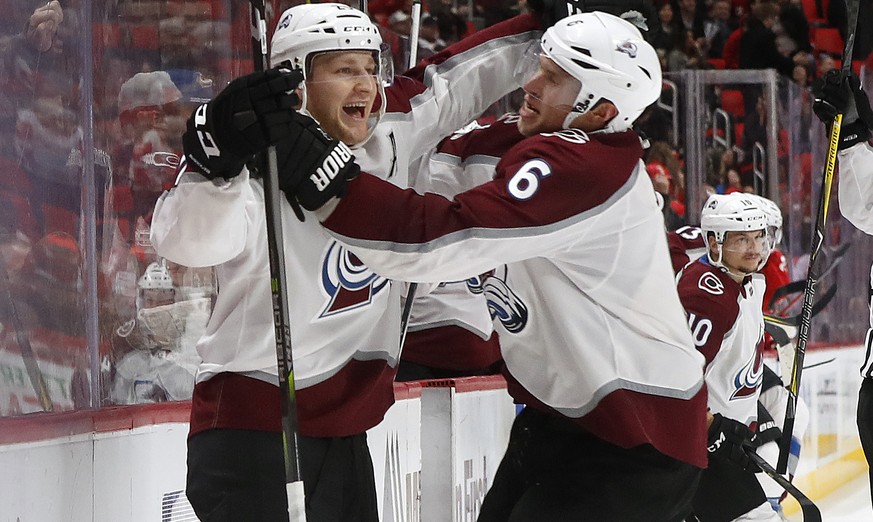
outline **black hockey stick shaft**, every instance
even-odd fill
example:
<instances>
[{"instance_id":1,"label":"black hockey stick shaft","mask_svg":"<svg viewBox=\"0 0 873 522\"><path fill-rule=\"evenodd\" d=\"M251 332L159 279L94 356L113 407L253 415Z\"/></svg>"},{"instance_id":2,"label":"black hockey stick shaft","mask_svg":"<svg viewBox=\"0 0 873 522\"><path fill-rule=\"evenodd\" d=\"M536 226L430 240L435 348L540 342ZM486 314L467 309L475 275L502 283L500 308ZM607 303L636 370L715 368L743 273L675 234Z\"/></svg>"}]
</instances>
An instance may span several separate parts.
<instances>
[{"instance_id":1,"label":"black hockey stick shaft","mask_svg":"<svg viewBox=\"0 0 873 522\"><path fill-rule=\"evenodd\" d=\"M413 283L409 284L401 317L400 339L399 343L398 362L401 355L408 329L409 321L413 304L419 283Z\"/></svg>"},{"instance_id":2,"label":"black hockey stick shaft","mask_svg":"<svg viewBox=\"0 0 873 522\"><path fill-rule=\"evenodd\" d=\"M821 512L814 502L781 474L776 471L765 459L753 451L749 451L749 455L752 461L761 468L763 472L771 478L783 488L790 495L797 501L800 506L803 517L803 522L822 522L822 517Z\"/></svg>"},{"instance_id":3,"label":"black hockey stick shaft","mask_svg":"<svg viewBox=\"0 0 873 522\"><path fill-rule=\"evenodd\" d=\"M788 388L787 408L780 443L780 451L776 469L782 474L786 471L796 415L796 406L800 388L804 357L809 336L814 294L817 282L816 261L823 246L832 185L837 158L837 151L842 120L842 114L837 114L831 126L830 136L819 201L819 205L813 233L807 276L807 280L801 312L800 325L791 378ZM847 20L846 41L844 50L841 77L845 78L851 69L851 61L859 9L859 0L846 0L848 16Z\"/></svg>"},{"instance_id":4,"label":"black hockey stick shaft","mask_svg":"<svg viewBox=\"0 0 873 522\"><path fill-rule=\"evenodd\" d=\"M3 293L9 308L10 318L18 347L30 382L44 412L53 412L53 406L46 382L40 370L33 350L20 318L12 291L10 276L5 266L5 261L0 258L0 279L2 279Z\"/></svg>"},{"instance_id":5,"label":"black hockey stick shaft","mask_svg":"<svg viewBox=\"0 0 873 522\"><path fill-rule=\"evenodd\" d=\"M765 324L783 325L793 327L797 327L800 325L801 315L789 316L783 317L764 313ZM812 309L811 316L814 317L825 308L836 295L838 286L834 284L813 304Z\"/></svg>"},{"instance_id":6,"label":"black hockey stick shaft","mask_svg":"<svg viewBox=\"0 0 873 522\"><path fill-rule=\"evenodd\" d=\"M275 333L279 384L281 396L280 400L286 485L289 518L291 522L305 521L305 505L303 484L300 468L297 413L292 348L291 342L288 294L283 245L284 241L282 231L280 191L278 183L278 172L275 147L270 146L266 153L266 158L258 156L259 167L263 175L264 185L266 220L274 328ZM269 66L265 5L264 0L251 0L252 44L255 71L265 71Z\"/></svg>"},{"instance_id":7,"label":"black hockey stick shaft","mask_svg":"<svg viewBox=\"0 0 873 522\"><path fill-rule=\"evenodd\" d=\"M779 300L789 295L796 293L801 293L805 290L806 280L797 280L786 284L776 289L767 307L773 309ZM852 244L847 242L842 244L828 253L829 264L819 273L819 280L823 279L832 272L841 262L845 254Z\"/></svg>"}]
</instances>

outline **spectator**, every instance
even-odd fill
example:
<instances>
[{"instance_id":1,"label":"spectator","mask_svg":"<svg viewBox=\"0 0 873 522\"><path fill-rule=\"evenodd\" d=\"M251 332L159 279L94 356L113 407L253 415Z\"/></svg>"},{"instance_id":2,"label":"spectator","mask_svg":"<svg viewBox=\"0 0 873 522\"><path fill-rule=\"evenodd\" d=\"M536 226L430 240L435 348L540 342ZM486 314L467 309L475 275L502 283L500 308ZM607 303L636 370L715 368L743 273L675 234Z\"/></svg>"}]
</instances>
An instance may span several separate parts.
<instances>
[{"instance_id":1,"label":"spectator","mask_svg":"<svg viewBox=\"0 0 873 522\"><path fill-rule=\"evenodd\" d=\"M467 33L467 24L465 19L459 15L452 0L436 0L431 3L430 12L432 16L436 18L438 25L440 35L445 41L447 45L458 41Z\"/></svg>"},{"instance_id":2,"label":"spectator","mask_svg":"<svg viewBox=\"0 0 873 522\"><path fill-rule=\"evenodd\" d=\"M721 58L723 49L726 42L731 33L736 29L737 25L731 18L731 6L729 0L716 0L712 3L707 17L704 22L704 31L705 39L708 51L707 56L711 58Z\"/></svg>"},{"instance_id":3,"label":"spectator","mask_svg":"<svg viewBox=\"0 0 873 522\"><path fill-rule=\"evenodd\" d=\"M791 77L795 64L806 65L808 58L807 54L801 51L796 53L791 58L780 53L776 45L776 35L772 30L778 19L779 9L775 3L768 1L763 1L753 6L746 24L746 29L740 40L739 64L742 69L761 69L774 68L781 74Z\"/></svg>"},{"instance_id":4,"label":"spectator","mask_svg":"<svg viewBox=\"0 0 873 522\"><path fill-rule=\"evenodd\" d=\"M783 2L780 9L778 26L775 31L777 35L777 47L783 55L792 55L800 50L806 53L812 53L812 47L809 38L810 31L809 24L801 6L798 4L787 2Z\"/></svg>"},{"instance_id":5,"label":"spectator","mask_svg":"<svg viewBox=\"0 0 873 522\"><path fill-rule=\"evenodd\" d=\"M708 66L703 51L700 47L701 40L694 39L692 31L688 30L684 30L684 39L672 50L667 54L667 69L670 71L681 71L687 69L699 69Z\"/></svg>"},{"instance_id":6,"label":"spectator","mask_svg":"<svg viewBox=\"0 0 873 522\"><path fill-rule=\"evenodd\" d=\"M418 58L423 59L431 56L441 51L446 47L446 43L441 37L440 31L437 19L430 15L423 15L420 24L420 31L418 41Z\"/></svg>"},{"instance_id":7,"label":"spectator","mask_svg":"<svg viewBox=\"0 0 873 522\"><path fill-rule=\"evenodd\" d=\"M873 50L873 0L859 0L859 9L857 27L853 28L855 37L853 53L854 59L861 60L868 56ZM837 27L844 42L847 36L846 32L847 18L846 3L839 1L832 1L827 4L827 10L826 17L830 26Z\"/></svg>"},{"instance_id":8,"label":"spectator","mask_svg":"<svg viewBox=\"0 0 873 522\"><path fill-rule=\"evenodd\" d=\"M685 223L676 213L671 204L673 200L671 183L672 177L666 167L659 162L653 161L646 164L646 169L651 179L655 190L661 197L662 204L661 208L664 215L665 227L669 230L673 230L680 227Z\"/></svg>"},{"instance_id":9,"label":"spectator","mask_svg":"<svg viewBox=\"0 0 873 522\"><path fill-rule=\"evenodd\" d=\"M671 0L680 26L686 30L691 31L694 39L704 38L704 22L706 5L704 0Z\"/></svg>"},{"instance_id":10,"label":"spectator","mask_svg":"<svg viewBox=\"0 0 873 522\"><path fill-rule=\"evenodd\" d=\"M683 32L680 21L676 16L672 3L665 1L657 8L657 17L651 23L650 29L647 38L652 45L661 55L665 56L675 47Z\"/></svg>"}]
</instances>

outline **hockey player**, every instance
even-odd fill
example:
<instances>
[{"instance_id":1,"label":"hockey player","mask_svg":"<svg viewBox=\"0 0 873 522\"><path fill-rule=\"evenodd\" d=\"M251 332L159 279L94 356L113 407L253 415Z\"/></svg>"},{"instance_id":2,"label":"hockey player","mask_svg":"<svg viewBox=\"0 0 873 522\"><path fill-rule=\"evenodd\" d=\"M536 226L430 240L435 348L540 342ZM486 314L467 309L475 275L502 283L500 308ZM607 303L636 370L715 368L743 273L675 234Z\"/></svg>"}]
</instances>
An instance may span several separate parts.
<instances>
[{"instance_id":1,"label":"hockey player","mask_svg":"<svg viewBox=\"0 0 873 522\"><path fill-rule=\"evenodd\" d=\"M826 73L824 81L814 87L815 100L813 107L815 113L826 125L830 125L838 112L843 114L838 147L839 175L838 192L841 213L856 227L873 236L873 148L870 144L873 126L873 110L871 110L869 94L864 92L857 77L852 73L845 79L840 79L839 70ZM866 354L861 370L862 379L857 412L857 423L862 446L870 468L871 498L873 498L873 354L873 271L871 266L871 285L869 293L871 311L870 320L871 327L867 332L865 340Z\"/></svg>"},{"instance_id":2,"label":"hockey player","mask_svg":"<svg viewBox=\"0 0 873 522\"><path fill-rule=\"evenodd\" d=\"M274 70L234 80L217 98L194 113L183 141L186 158L175 188L163 196L156 208L151 234L158 254L186 266L215 266L219 291L205 336L197 344L202 359L194 391L188 459L188 496L202 520L279 520L286 516L275 345L272 323L263 188L242 165L255 152L282 139L296 103L344 143L342 161L349 160L349 146L362 167L403 187L413 182L409 164L515 87L510 74L527 45L540 36L535 16L522 16L486 30L434 57L431 64L415 70L420 78L396 77L390 87L382 87L390 78L380 76L380 36L365 14L337 3L295 6L282 14L272 44L272 63L303 71L288 74ZM399 348L401 286L375 273L322 230L312 215L300 224L289 205L282 205L285 242L306 248L286 248L286 257L303 476L309 520L376 521L377 515L375 484L365 431L379 423L393 401L393 381ZM300 167L286 142L276 146L283 175Z\"/></svg>"},{"instance_id":3,"label":"hockey player","mask_svg":"<svg viewBox=\"0 0 873 522\"><path fill-rule=\"evenodd\" d=\"M691 496L705 460L706 419L701 356L694 348L672 278L661 216L642 160L642 142L629 127L661 91L661 73L657 55L634 26L614 16L596 12L567 17L545 32L535 74L524 84L526 94L517 125L526 138L508 150L497 165L495 179L449 199L433 194L418 195L362 173L352 179L339 174L321 191L315 184L321 164L318 160L297 171L304 176L282 182L304 207L317 208L324 225L369 265L391 278L427 281L454 280L479 274L506 262L487 279L489 304L495 312L510 393L528 407L516 418L507 451L481 509L479 520L578 520L681 521L689 513ZM336 148L336 142L322 142L326 151Z\"/></svg>"},{"instance_id":4,"label":"hockey player","mask_svg":"<svg viewBox=\"0 0 873 522\"><path fill-rule=\"evenodd\" d=\"M779 376L764 364L762 368L763 373L758 408L758 422L756 426L754 441L755 451L775 465L778 454L777 440L781 434L779 428L783 425L788 392ZM784 255L777 249L782 235L782 218L780 209L769 199L755 195L737 193L736 197L750 198L759 205L766 215L770 245L769 255L759 272L763 276L767 289L764 293L763 311L768 312L768 296L772 295L771 285L781 286L787 283L788 277ZM667 234L674 268L679 273L687 266L706 254L703 231L699 227L687 226ZM789 464L789 475L793 475L798 463L803 433L808 423L808 410L803 400L798 398L795 431L792 435L791 458ZM761 483L766 497L775 511L781 511L780 501L785 490L766 475L758 474L757 478ZM776 346L780 352L779 359L783 375L788 375L793 361L793 344L789 343L786 347Z\"/></svg>"},{"instance_id":5,"label":"hockey player","mask_svg":"<svg viewBox=\"0 0 873 522\"><path fill-rule=\"evenodd\" d=\"M416 380L499 373L501 361L498 337L494 330L486 296L492 287L485 284L485 277L480 275L461 281L444 283L415 301L409 321L409 331L403 348L397 380ZM423 158L418 168L421 177L425 182L414 187L419 193L430 192L449 197L487 182L493 178L496 165L503 153L523 138L517 129L518 114L506 114L491 124L471 123L443 140L438 147Z\"/></svg>"},{"instance_id":6,"label":"hockey player","mask_svg":"<svg viewBox=\"0 0 873 522\"><path fill-rule=\"evenodd\" d=\"M759 483L750 471L755 469L746 452L750 449L753 431L749 428L757 422L763 362L758 346L763 334L762 301L765 287L763 277L756 273L762 264L770 247L766 215L754 199L740 193L732 195L711 195L701 211L701 229L707 245L706 256L686 265L677 283L680 298L688 316L688 321L695 344L706 359L705 371L711 420L709 438L709 467L703 472L694 502L694 514L701 521L756 520L780 520L771 508Z\"/></svg>"}]
</instances>

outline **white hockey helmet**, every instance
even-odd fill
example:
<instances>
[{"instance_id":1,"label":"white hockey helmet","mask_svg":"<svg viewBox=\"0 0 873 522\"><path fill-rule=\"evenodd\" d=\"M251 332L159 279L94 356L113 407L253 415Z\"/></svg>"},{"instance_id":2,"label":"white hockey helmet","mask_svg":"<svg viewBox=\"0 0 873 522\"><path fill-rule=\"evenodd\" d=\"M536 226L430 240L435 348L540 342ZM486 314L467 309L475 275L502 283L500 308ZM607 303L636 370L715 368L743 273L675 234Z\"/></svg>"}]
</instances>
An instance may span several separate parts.
<instances>
[{"instance_id":1,"label":"white hockey helmet","mask_svg":"<svg viewBox=\"0 0 873 522\"><path fill-rule=\"evenodd\" d=\"M563 18L545 32L541 40L542 52L572 76L581 82L581 88L564 123L565 129L578 116L593 108L600 100L607 100L613 103L619 112L608 124L605 129L612 132L627 130L647 107L659 98L662 87L662 72L657 54L653 47L645 41L637 27L622 18L602 12L589 12Z\"/></svg>"},{"instance_id":2,"label":"white hockey helmet","mask_svg":"<svg viewBox=\"0 0 873 522\"><path fill-rule=\"evenodd\" d=\"M143 274L137 281L137 293L136 304L138 310L155 306L156 303L165 304L174 300L175 292L173 281L165 260L157 262L153 262L148 265Z\"/></svg>"},{"instance_id":3,"label":"white hockey helmet","mask_svg":"<svg viewBox=\"0 0 873 522\"><path fill-rule=\"evenodd\" d=\"M781 242L783 231L782 232L783 218L781 210L776 203L769 199L762 196L754 195L750 195L757 199L759 205L766 215L767 219L767 225L770 229L770 236L772 247Z\"/></svg>"},{"instance_id":4,"label":"white hockey helmet","mask_svg":"<svg viewBox=\"0 0 873 522\"><path fill-rule=\"evenodd\" d=\"M378 27L362 12L343 4L333 3L303 4L287 9L281 17L271 43L271 65L275 67L284 64L292 68L300 68L307 80L311 70L312 60L317 54L334 51L372 51L376 66L377 94L375 117L369 123L370 135L385 111L385 98L384 87L393 82L393 63L388 46L384 45ZM307 92L304 82L301 97L301 112L308 114Z\"/></svg>"},{"instance_id":5,"label":"white hockey helmet","mask_svg":"<svg viewBox=\"0 0 873 522\"><path fill-rule=\"evenodd\" d=\"M378 29L363 12L343 4L334 3L302 4L286 10L282 15L272 39L271 50L271 65L275 67L286 62L293 68L301 68L306 76L309 72L312 58L315 54L332 51L350 50L365 50L380 54L382 49L382 39ZM382 65L377 58L377 66Z\"/></svg>"},{"instance_id":6,"label":"white hockey helmet","mask_svg":"<svg viewBox=\"0 0 873 522\"><path fill-rule=\"evenodd\" d=\"M767 215L758 203L758 197L751 197L747 194L739 193L734 193L729 195L713 194L707 200L701 212L701 222L700 227L707 242L707 256L711 264L729 270L724 264L723 246L727 232L742 232L762 230L768 235L768 224ZM718 251L718 259L714 259L711 250L708 246L708 239L710 235L714 236ZM769 254L769 238L765 246L766 251L762 253L762 259L766 259Z\"/></svg>"}]
</instances>

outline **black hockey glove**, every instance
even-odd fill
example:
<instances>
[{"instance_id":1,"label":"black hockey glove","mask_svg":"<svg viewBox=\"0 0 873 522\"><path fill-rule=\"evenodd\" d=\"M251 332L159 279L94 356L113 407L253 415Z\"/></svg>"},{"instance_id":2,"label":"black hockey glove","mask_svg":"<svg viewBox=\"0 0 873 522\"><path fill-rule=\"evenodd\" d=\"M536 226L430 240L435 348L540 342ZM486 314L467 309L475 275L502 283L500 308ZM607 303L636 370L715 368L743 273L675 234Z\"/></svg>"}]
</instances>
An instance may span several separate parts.
<instances>
[{"instance_id":1,"label":"black hockey glove","mask_svg":"<svg viewBox=\"0 0 873 522\"><path fill-rule=\"evenodd\" d=\"M829 127L838 113L842 113L843 117L840 132L838 150L842 150L869 139L873 128L873 114L868 97L861 87L859 79L854 73L850 73L842 82L840 70L831 70L826 73L824 77L813 85L814 102L813 109L817 117Z\"/></svg>"},{"instance_id":2,"label":"black hockey glove","mask_svg":"<svg viewBox=\"0 0 873 522\"><path fill-rule=\"evenodd\" d=\"M559 20L573 14L596 11L600 11L619 16L632 23L642 30L648 30L646 19L652 11L649 0L528 0L527 4L531 11L539 16L544 29L551 27Z\"/></svg>"},{"instance_id":3,"label":"black hockey glove","mask_svg":"<svg viewBox=\"0 0 873 522\"><path fill-rule=\"evenodd\" d=\"M751 460L748 454L754 446L754 435L747 425L735 420L724 417L716 412L708 431L707 449L712 457L729 461L749 472L756 473L762 470Z\"/></svg>"},{"instance_id":4,"label":"black hockey glove","mask_svg":"<svg viewBox=\"0 0 873 522\"><path fill-rule=\"evenodd\" d=\"M759 401L757 407L757 424L755 437L753 439L753 445L757 448L769 442L778 442L781 437L781 430L770 414ZM776 385L781 385L781 381Z\"/></svg>"},{"instance_id":5,"label":"black hockey glove","mask_svg":"<svg viewBox=\"0 0 873 522\"><path fill-rule=\"evenodd\" d=\"M183 136L183 149L188 161L197 167L209 179L220 177L229 178L238 175L243 165L250 157L282 139L286 138L292 133L289 126L300 100L294 91L303 79L301 70L271 69L266 71L253 73L236 79L229 84L211 101L198 107L187 121L187 129Z\"/></svg>"},{"instance_id":6,"label":"black hockey glove","mask_svg":"<svg viewBox=\"0 0 873 522\"><path fill-rule=\"evenodd\" d=\"M348 181L360 174L360 169L354 160L354 156L346 144L334 139L324 132L315 120L306 115L295 113L292 125L293 129L292 136L276 144L277 160L279 168L279 186L293 208L298 204L309 211L316 210L335 197L339 198L345 195Z\"/></svg>"}]
</instances>

